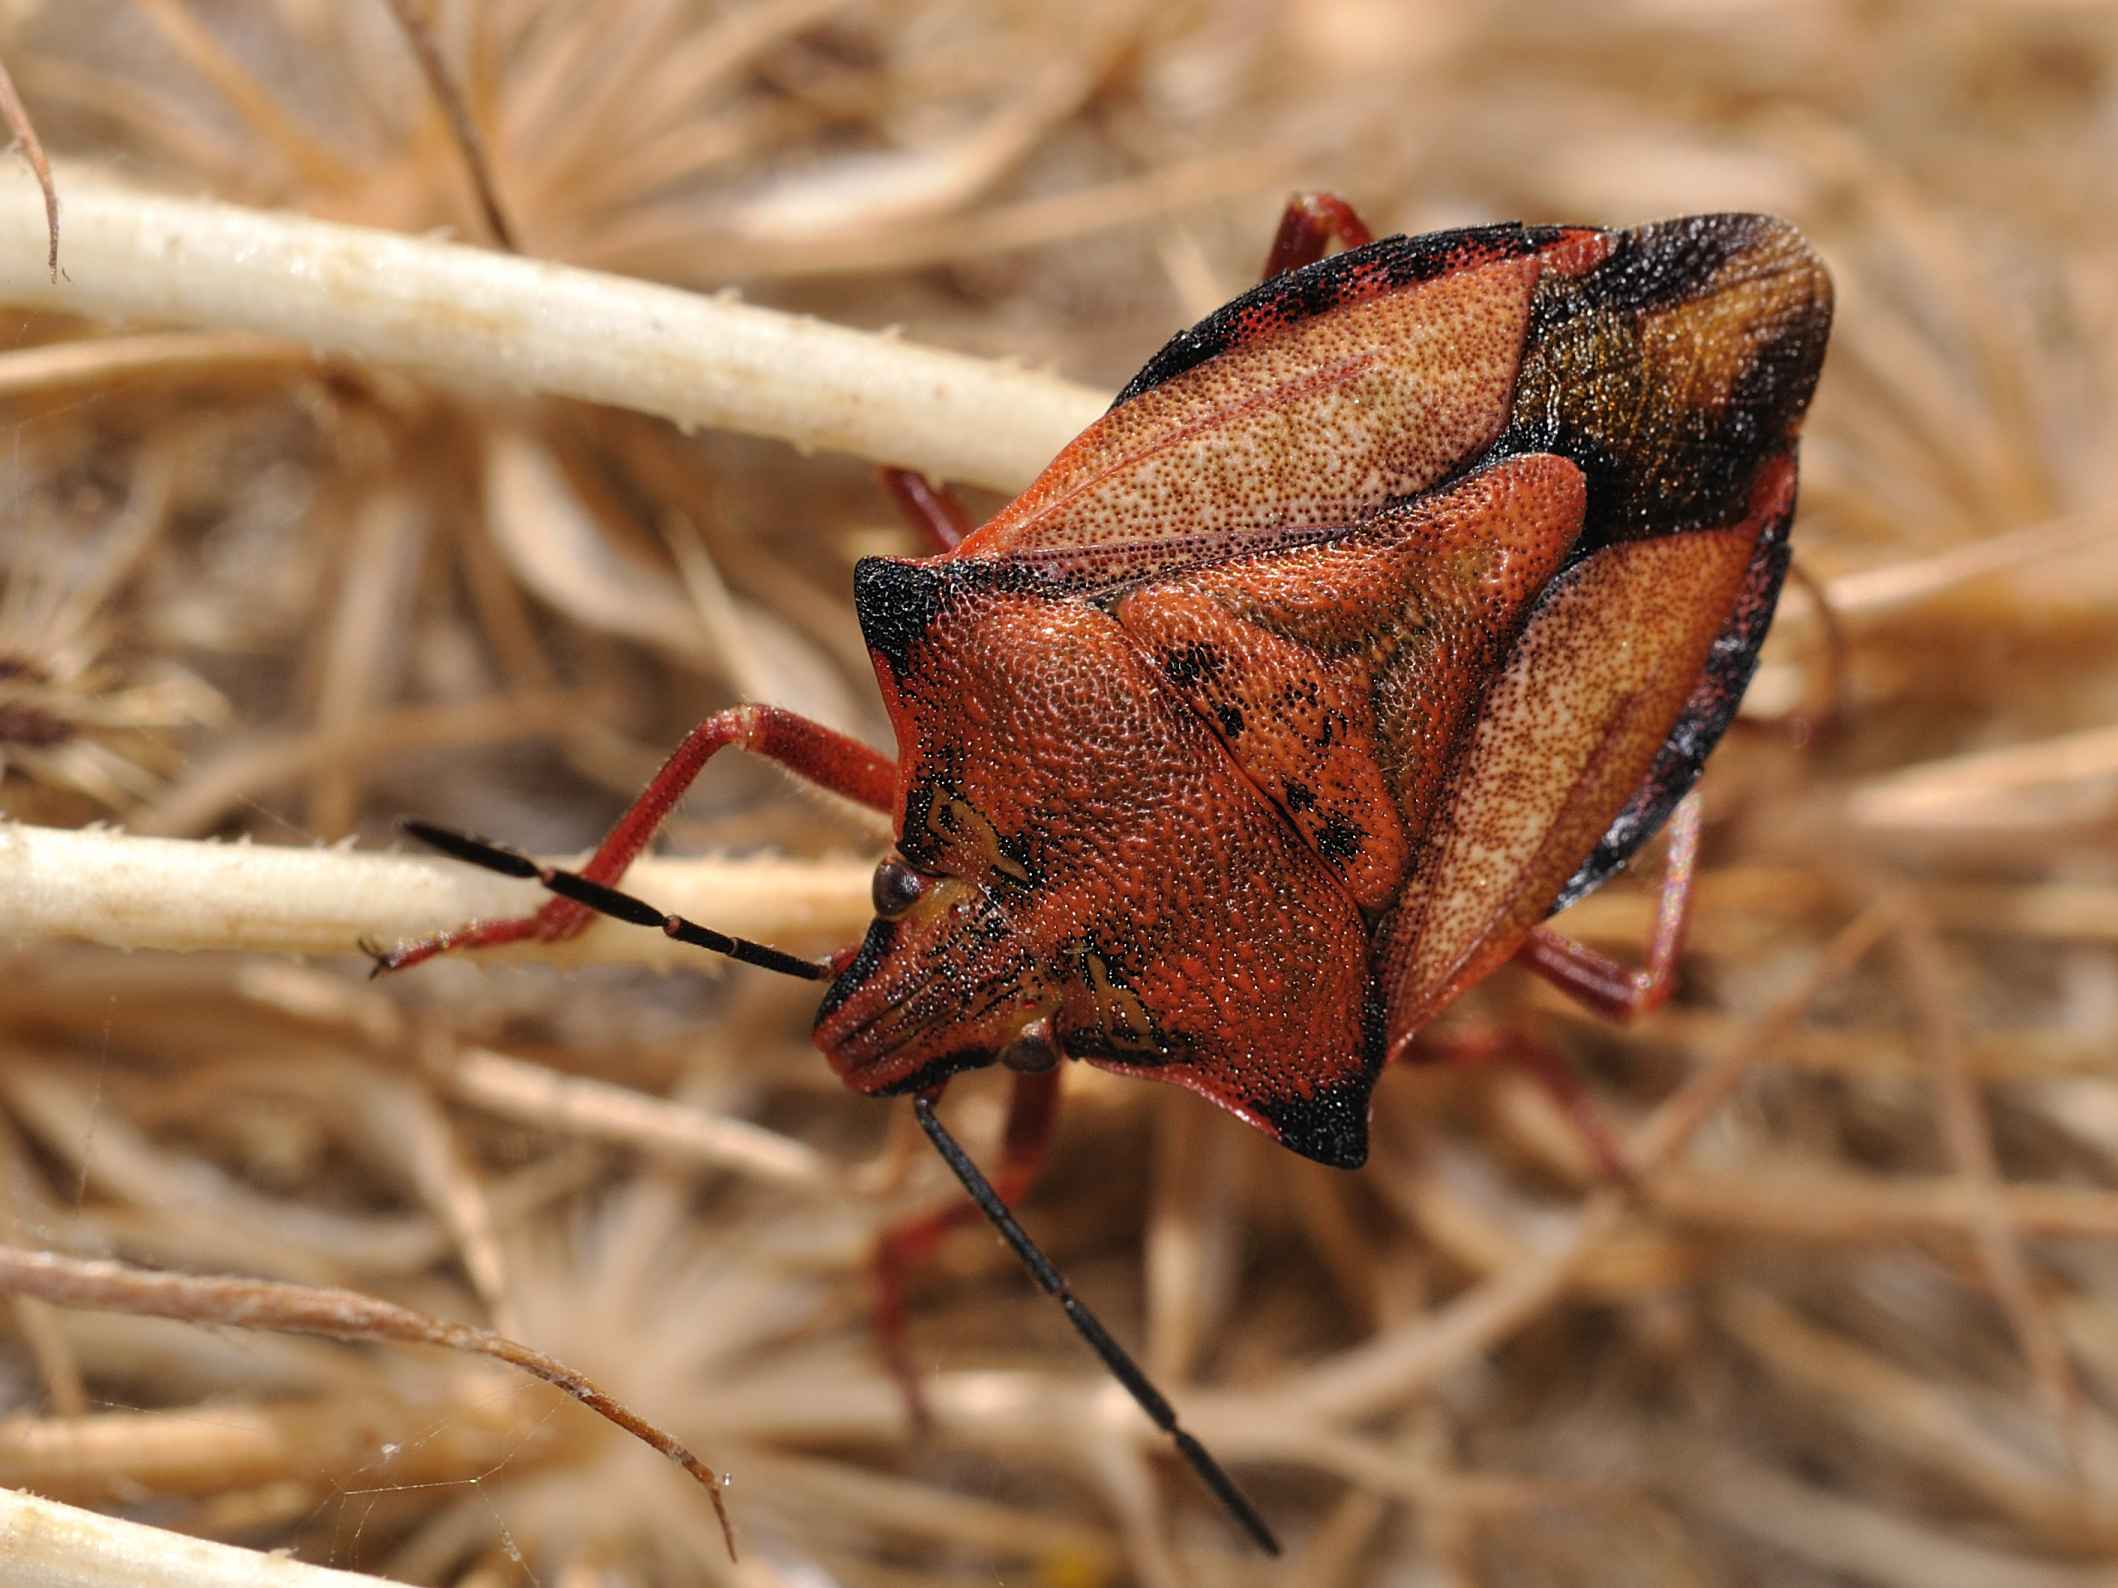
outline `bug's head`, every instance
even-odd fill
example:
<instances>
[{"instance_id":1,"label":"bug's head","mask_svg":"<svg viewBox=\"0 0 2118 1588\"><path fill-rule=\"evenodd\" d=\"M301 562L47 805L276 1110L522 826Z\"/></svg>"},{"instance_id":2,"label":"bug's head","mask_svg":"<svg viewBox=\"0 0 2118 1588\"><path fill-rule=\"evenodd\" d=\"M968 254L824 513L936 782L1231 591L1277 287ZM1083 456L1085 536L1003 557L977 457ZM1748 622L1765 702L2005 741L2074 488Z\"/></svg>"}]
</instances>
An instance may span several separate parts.
<instances>
[{"instance_id":1,"label":"bug's head","mask_svg":"<svg viewBox=\"0 0 2118 1588\"><path fill-rule=\"evenodd\" d=\"M847 1084L868 1094L917 1090L959 1070L994 1062L1034 1068L1056 1061L1055 1028L1068 1034L1058 1045L1080 1057L1100 1050L1092 1016L1094 959L1084 942L1107 849L1125 836L1100 790L1125 784L1126 737L1084 742L1077 727L1080 707L1108 688L1124 652L1106 618L1055 598L1020 568L958 560L929 563L867 558L856 571L856 603L897 735L904 792L896 849L874 876L875 921L832 985L818 1014L815 1039ZM1144 1014L1134 1033L1143 1043L1150 1035ZM1123 999L1106 989L1105 1007Z\"/></svg>"},{"instance_id":2,"label":"bug's head","mask_svg":"<svg viewBox=\"0 0 2118 1588\"><path fill-rule=\"evenodd\" d=\"M1062 999L1053 956L1053 905L1060 891L1022 801L1046 774L995 719L1024 660L991 632L994 606L1043 608L1036 594L994 589L1011 576L980 563L926 563L869 557L855 570L854 599L896 733L905 791L896 850L875 869L875 922L825 994L814 1037L844 1082L866 1094L917 1090L958 1070L1001 1061L1034 1065L1056 1061L1044 1023Z\"/></svg>"},{"instance_id":3,"label":"bug's head","mask_svg":"<svg viewBox=\"0 0 2118 1588\"><path fill-rule=\"evenodd\" d=\"M848 1085L869 1094L918 1090L960 1070L1000 1062L1016 1068L1045 1068L1058 1061L1049 1021L1062 992L1045 967L1031 922L1006 881L994 886L935 869L931 852L923 870L895 853L878 864L873 887L876 916L864 940L828 990L815 1022L816 1042Z\"/></svg>"}]
</instances>

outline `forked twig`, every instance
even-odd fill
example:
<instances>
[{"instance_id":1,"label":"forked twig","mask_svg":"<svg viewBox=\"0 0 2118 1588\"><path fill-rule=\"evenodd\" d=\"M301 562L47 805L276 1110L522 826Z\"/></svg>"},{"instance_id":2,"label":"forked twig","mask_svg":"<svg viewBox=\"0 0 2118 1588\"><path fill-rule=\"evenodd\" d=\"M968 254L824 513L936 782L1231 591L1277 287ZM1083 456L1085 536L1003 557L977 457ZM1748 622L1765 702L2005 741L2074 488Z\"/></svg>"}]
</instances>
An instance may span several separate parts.
<instances>
[{"instance_id":1,"label":"forked twig","mask_svg":"<svg viewBox=\"0 0 2118 1588\"><path fill-rule=\"evenodd\" d=\"M0 62L0 115L21 146L25 158L33 170L42 193L49 242L47 266L51 282L56 286L60 277L58 258L60 227L58 195L46 155L23 102L4 64Z\"/></svg>"},{"instance_id":2,"label":"forked twig","mask_svg":"<svg viewBox=\"0 0 2118 1588\"><path fill-rule=\"evenodd\" d=\"M718 1474L676 1439L645 1420L572 1369L535 1349L486 1330L441 1320L349 1290L246 1278L157 1273L117 1262L0 1245L0 1292L32 1297L60 1306L169 1318L185 1322L313 1335L358 1342L382 1340L440 1346L502 1361L545 1381L631 1434L685 1470L707 1490L732 1560L737 1549Z\"/></svg>"},{"instance_id":3,"label":"forked twig","mask_svg":"<svg viewBox=\"0 0 2118 1588\"><path fill-rule=\"evenodd\" d=\"M522 251L515 231L502 204L485 145L466 100L442 57L434 35L427 0L387 0L388 6L406 36L471 178L485 225L498 246L514 254Z\"/></svg>"}]
</instances>

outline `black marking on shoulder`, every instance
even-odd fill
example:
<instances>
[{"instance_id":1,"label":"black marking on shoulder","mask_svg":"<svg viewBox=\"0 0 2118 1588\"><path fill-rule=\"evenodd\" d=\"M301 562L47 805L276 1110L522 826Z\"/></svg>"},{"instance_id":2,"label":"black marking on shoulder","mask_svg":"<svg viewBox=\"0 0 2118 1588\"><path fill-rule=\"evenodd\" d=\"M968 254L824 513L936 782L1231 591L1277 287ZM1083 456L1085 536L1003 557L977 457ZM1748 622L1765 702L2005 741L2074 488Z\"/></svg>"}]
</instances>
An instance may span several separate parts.
<instances>
[{"instance_id":1,"label":"black marking on shoulder","mask_svg":"<svg viewBox=\"0 0 2118 1588\"><path fill-rule=\"evenodd\" d=\"M1316 804L1316 795L1304 782L1292 779L1283 779L1283 790L1285 803L1290 811L1301 812L1313 809Z\"/></svg>"},{"instance_id":2,"label":"black marking on shoulder","mask_svg":"<svg viewBox=\"0 0 2118 1588\"><path fill-rule=\"evenodd\" d=\"M884 660L898 679L904 677L912 653L934 622L961 599L985 593L1027 593L1063 597L1064 589L1025 560L1014 558L939 558L929 561L867 556L857 561L854 572L854 601L863 636L871 651Z\"/></svg>"},{"instance_id":3,"label":"black marking on shoulder","mask_svg":"<svg viewBox=\"0 0 2118 1588\"><path fill-rule=\"evenodd\" d=\"M1355 1079L1323 1087L1307 1096L1293 1095L1252 1099L1249 1106L1269 1124L1280 1144L1302 1156L1331 1167L1356 1170L1367 1158L1370 1099L1374 1082L1373 1073L1365 1073Z\"/></svg>"},{"instance_id":4,"label":"black marking on shoulder","mask_svg":"<svg viewBox=\"0 0 2118 1588\"><path fill-rule=\"evenodd\" d=\"M904 677L912 651L947 604L949 581L941 569L905 559L866 557L858 560L854 572L854 602L863 636L871 652L885 661L896 677Z\"/></svg>"},{"instance_id":5,"label":"black marking on shoulder","mask_svg":"<svg viewBox=\"0 0 2118 1588\"><path fill-rule=\"evenodd\" d=\"M1231 739L1240 736L1244 727L1244 715L1238 707L1226 704L1219 704L1214 707L1217 721L1223 737Z\"/></svg>"},{"instance_id":6,"label":"black marking on shoulder","mask_svg":"<svg viewBox=\"0 0 2118 1588\"><path fill-rule=\"evenodd\" d=\"M1705 762L1734 717L1754 671L1792 555L1788 540L1794 504L1762 532L1730 619L1712 645L1700 677L1642 783L1575 874L1563 886L1546 915L1554 914L1585 896L1617 872L1651 838L1700 777Z\"/></svg>"},{"instance_id":7,"label":"black marking on shoulder","mask_svg":"<svg viewBox=\"0 0 2118 1588\"><path fill-rule=\"evenodd\" d=\"M1415 236L1393 235L1269 279L1171 339L1115 398L1113 409L1257 335L1327 313L1340 304L1357 279L1380 270L1385 291L1430 280L1468 262L1520 256L1544 247L1562 235L1560 228L1500 223Z\"/></svg>"}]
</instances>

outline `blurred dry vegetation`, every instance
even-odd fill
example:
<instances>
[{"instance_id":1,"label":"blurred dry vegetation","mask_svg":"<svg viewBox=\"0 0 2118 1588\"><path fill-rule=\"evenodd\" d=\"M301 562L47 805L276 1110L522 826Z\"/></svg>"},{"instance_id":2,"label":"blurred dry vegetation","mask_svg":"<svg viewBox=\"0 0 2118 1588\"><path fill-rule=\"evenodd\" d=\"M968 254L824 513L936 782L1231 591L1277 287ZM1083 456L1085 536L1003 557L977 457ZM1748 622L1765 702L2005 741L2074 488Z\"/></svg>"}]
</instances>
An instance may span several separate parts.
<instances>
[{"instance_id":1,"label":"blurred dry vegetation","mask_svg":"<svg viewBox=\"0 0 2118 1588\"><path fill-rule=\"evenodd\" d=\"M1621 1125L1674 1132L1673 1109L1716 1104L1633 1204L1599 1182L1538 1091L1508 1074L1386 1076L1364 1173L1318 1170L1185 1095L1076 1076L1051 1170L1025 1216L1276 1519L1292 1560L1254 1562L984 1233L957 1238L919 1286L911 1327L941 1423L912 1434L868 1332L865 1254L882 1222L947 1193L891 1108L847 1095L805 1041L813 991L752 973L434 969L372 986L361 965L22 945L0 964L0 1241L178 1269L337 1284L509 1332L586 1370L727 1470L745 1561L728 1566L699 1491L553 1393L472 1358L0 1303L0 1481L186 1531L418 1582L904 1584L2107 1584L2118 1538L2118 251L2118 9L2099 3L1302 3L408 0L464 93L517 245L533 255L714 290L1117 387L1168 332L1246 285L1290 187L1341 190L1384 232L1507 217L1620 224L1701 209L1768 209L1805 227L1837 276L1839 324L1805 445L1798 559L1839 612L1842 669L1807 592L1791 589L1750 709L1812 722L1738 732L1710 769L1706 875L1679 1002L1634 1031L1611 1032L1503 973L1461 1018L1531 1024L1572 1055ZM0 314L0 802L19 822L375 849L414 811L555 852L585 846L692 720L760 695L884 740L847 593L857 554L913 550L862 462L555 402L464 397L403 373L199 338L176 365L132 361L145 331ZM0 49L64 182L69 168L378 227L492 241L451 130L385 0L10 0ZM732 757L714 765L666 840L676 850L873 859L878 836ZM1569 916L1571 930L1619 951L1643 938L1653 864ZM964 1139L989 1156L1001 1088L975 1077L951 1093ZM856 885L807 943L846 941L866 916ZM774 1133L757 1161L710 1145L729 1119Z\"/></svg>"}]
</instances>

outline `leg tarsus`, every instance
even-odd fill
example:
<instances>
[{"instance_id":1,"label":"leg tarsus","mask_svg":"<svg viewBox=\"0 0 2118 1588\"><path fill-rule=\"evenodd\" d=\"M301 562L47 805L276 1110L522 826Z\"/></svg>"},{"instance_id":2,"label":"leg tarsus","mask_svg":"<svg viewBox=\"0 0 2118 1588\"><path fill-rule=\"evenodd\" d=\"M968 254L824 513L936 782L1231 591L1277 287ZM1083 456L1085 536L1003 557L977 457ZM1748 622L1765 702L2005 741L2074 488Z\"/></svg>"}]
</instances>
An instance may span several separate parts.
<instances>
[{"instance_id":1,"label":"leg tarsus","mask_svg":"<svg viewBox=\"0 0 2118 1588\"><path fill-rule=\"evenodd\" d=\"M1344 248L1362 247L1373 240L1373 233L1346 200L1334 194L1302 191L1289 198L1260 278L1266 280L1321 259L1334 239Z\"/></svg>"},{"instance_id":2,"label":"leg tarsus","mask_svg":"<svg viewBox=\"0 0 2118 1588\"><path fill-rule=\"evenodd\" d=\"M1613 1020L1626 1021L1646 1015L1667 1002L1675 987L1676 971L1690 914L1702 825L1702 803L1695 790L1680 801L1669 823L1668 856L1645 968L1633 968L1547 928L1534 928L1514 957L1525 966L1589 1008Z\"/></svg>"},{"instance_id":3,"label":"leg tarsus","mask_svg":"<svg viewBox=\"0 0 2118 1588\"><path fill-rule=\"evenodd\" d=\"M795 775L854 802L887 814L896 803L896 765L889 757L856 740L778 707L745 704L717 714L692 729L578 872L595 883L614 884L649 843L706 763L720 750L734 744L777 763ZM447 951L527 941L560 942L579 934L594 918L595 912L572 900L554 897L526 916L470 922L373 955L376 975L410 968Z\"/></svg>"},{"instance_id":4,"label":"leg tarsus","mask_svg":"<svg viewBox=\"0 0 2118 1588\"><path fill-rule=\"evenodd\" d=\"M875 1304L874 1323L878 1344L890 1374L898 1382L915 1428L923 1433L932 1426L930 1412L911 1353L904 1304L906 1279L912 1271L930 1261L947 1233L980 1217L975 1203L953 1200L890 1226L877 1240L872 1258ZM1018 1074L1011 1092L1000 1157L991 1180L1003 1201L1012 1207L1030 1190L1043 1165L1056 1123L1061 1070L1056 1069Z\"/></svg>"}]
</instances>

